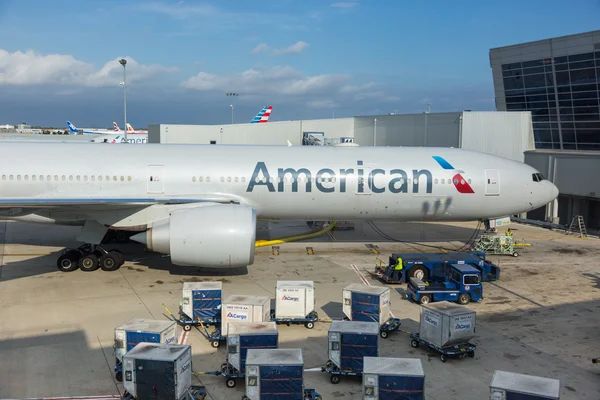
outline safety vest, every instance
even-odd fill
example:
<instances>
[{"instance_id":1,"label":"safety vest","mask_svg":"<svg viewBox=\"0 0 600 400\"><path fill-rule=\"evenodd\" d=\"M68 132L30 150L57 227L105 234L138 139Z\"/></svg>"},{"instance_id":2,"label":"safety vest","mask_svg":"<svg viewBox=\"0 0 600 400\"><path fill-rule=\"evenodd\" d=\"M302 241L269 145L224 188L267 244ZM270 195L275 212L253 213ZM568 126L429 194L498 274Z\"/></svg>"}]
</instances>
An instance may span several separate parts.
<instances>
[{"instance_id":1,"label":"safety vest","mask_svg":"<svg viewBox=\"0 0 600 400\"><path fill-rule=\"evenodd\" d=\"M397 263L395 266L395 270L402 270L403 268L403 260L400 258L398 258Z\"/></svg>"}]
</instances>

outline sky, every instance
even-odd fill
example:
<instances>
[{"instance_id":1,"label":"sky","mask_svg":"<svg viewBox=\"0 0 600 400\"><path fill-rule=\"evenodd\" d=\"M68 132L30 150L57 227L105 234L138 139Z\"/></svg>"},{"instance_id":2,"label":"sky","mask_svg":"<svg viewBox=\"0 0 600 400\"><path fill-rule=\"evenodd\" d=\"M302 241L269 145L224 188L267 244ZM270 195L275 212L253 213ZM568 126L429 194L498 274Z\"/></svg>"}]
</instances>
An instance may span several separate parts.
<instances>
[{"instance_id":1,"label":"sky","mask_svg":"<svg viewBox=\"0 0 600 400\"><path fill-rule=\"evenodd\" d=\"M490 2L470 0L453 1L383 0L342 1L312 0L273 0L269 2L228 1L78 0L0 0L0 124L28 123L34 125L63 127L68 119L79 127L111 127L113 121L123 124L123 68L117 60L127 59L127 120L135 129L158 123L209 124L231 124L232 110L235 123L249 122L264 105L273 105L270 121L349 117L392 113L422 113L431 104L431 112L495 110L489 52L491 48L599 29L600 0L539 0ZM227 97L227 92L240 95Z\"/></svg>"}]
</instances>

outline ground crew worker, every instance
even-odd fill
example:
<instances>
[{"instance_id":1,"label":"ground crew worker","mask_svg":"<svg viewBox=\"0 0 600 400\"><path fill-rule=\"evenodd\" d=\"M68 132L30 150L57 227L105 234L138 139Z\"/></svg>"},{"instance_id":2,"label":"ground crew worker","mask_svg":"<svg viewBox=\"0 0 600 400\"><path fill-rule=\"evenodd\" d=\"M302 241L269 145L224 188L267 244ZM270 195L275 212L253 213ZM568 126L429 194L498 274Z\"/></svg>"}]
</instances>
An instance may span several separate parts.
<instances>
[{"instance_id":1,"label":"ground crew worker","mask_svg":"<svg viewBox=\"0 0 600 400\"><path fill-rule=\"evenodd\" d=\"M399 281L402 273L403 265L403 261L401 257L398 257L397 260L396 264L394 267L394 271L392 278L392 280L397 281Z\"/></svg>"},{"instance_id":2,"label":"ground crew worker","mask_svg":"<svg viewBox=\"0 0 600 400\"><path fill-rule=\"evenodd\" d=\"M506 233L507 236L513 236L513 234L510 228L509 227Z\"/></svg>"}]
</instances>

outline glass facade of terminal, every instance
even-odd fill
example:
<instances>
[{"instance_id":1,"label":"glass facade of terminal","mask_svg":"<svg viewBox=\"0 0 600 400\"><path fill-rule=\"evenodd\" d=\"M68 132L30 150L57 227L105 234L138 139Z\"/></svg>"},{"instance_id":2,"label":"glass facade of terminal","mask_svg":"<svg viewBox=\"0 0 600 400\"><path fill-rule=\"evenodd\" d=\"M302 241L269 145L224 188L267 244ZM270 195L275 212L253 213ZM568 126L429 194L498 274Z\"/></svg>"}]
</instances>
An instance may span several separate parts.
<instances>
[{"instance_id":1,"label":"glass facade of terminal","mask_svg":"<svg viewBox=\"0 0 600 400\"><path fill-rule=\"evenodd\" d=\"M507 64L502 65L502 71L506 101L507 111L531 111L532 115L535 143L536 148L547 149L600 150L600 50L596 52Z\"/></svg>"}]
</instances>

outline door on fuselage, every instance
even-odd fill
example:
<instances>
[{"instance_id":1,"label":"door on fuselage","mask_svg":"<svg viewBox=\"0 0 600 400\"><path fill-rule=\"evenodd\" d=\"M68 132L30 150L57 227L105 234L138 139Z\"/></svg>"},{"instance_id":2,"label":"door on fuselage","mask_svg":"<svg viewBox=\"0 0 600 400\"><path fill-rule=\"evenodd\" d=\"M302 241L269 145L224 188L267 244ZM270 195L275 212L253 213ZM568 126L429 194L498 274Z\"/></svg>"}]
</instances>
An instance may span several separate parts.
<instances>
[{"instance_id":1,"label":"door on fuselage","mask_svg":"<svg viewBox=\"0 0 600 400\"><path fill-rule=\"evenodd\" d=\"M485 196L496 196L500 194L500 181L499 170L495 169L485 169Z\"/></svg>"}]
</instances>

